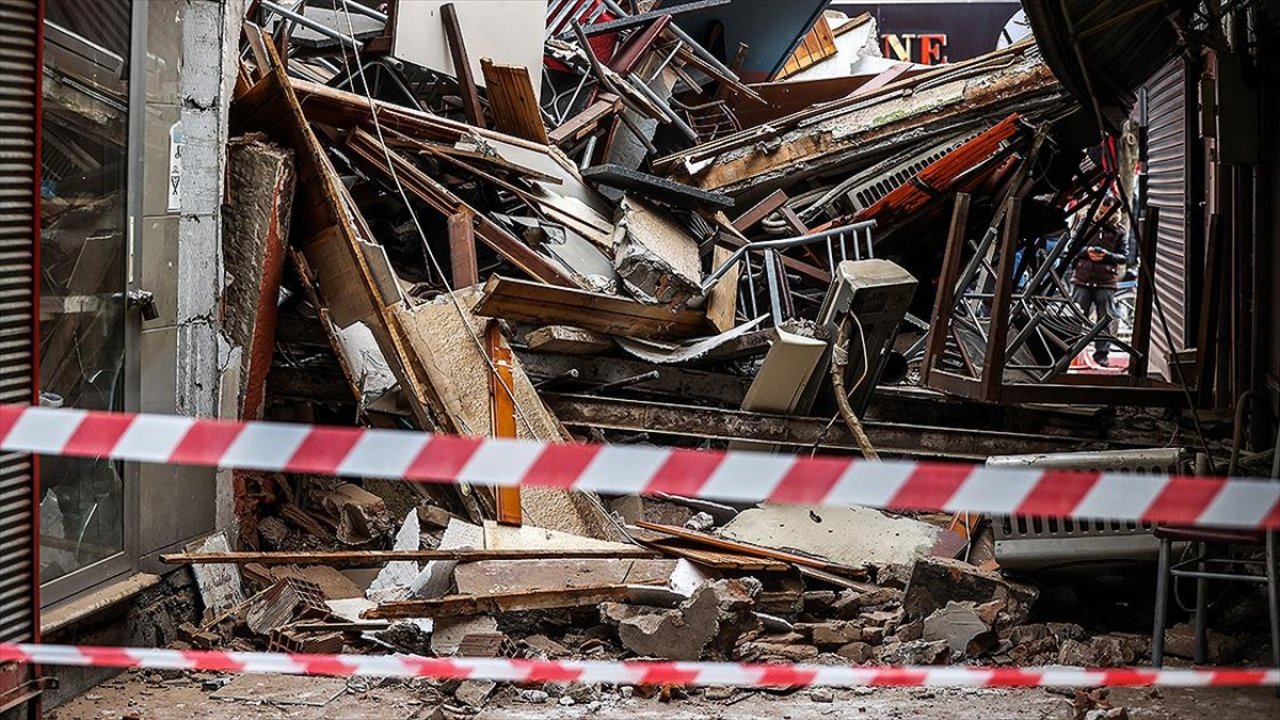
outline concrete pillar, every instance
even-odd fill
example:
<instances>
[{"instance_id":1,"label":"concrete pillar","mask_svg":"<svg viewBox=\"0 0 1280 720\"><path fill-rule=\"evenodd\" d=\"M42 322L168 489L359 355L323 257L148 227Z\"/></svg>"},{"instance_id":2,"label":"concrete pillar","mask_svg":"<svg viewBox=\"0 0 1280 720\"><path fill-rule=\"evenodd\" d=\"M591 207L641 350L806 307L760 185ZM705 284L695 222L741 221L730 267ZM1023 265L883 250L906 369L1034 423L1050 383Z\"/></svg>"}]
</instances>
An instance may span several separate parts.
<instances>
[{"instance_id":1,"label":"concrete pillar","mask_svg":"<svg viewBox=\"0 0 1280 720\"><path fill-rule=\"evenodd\" d=\"M184 139L182 184L180 190L181 214L178 233L176 326L177 330L177 380L175 409L179 414L212 417L221 415L225 373L238 374L240 363L222 333L220 302L225 280L221 240L229 108L238 62L238 42L244 9L243 0L186 0L182 32L181 114ZM216 528L231 528L234 516L230 477L218 477ZM234 379L226 385L234 389L239 383Z\"/></svg>"}]
</instances>

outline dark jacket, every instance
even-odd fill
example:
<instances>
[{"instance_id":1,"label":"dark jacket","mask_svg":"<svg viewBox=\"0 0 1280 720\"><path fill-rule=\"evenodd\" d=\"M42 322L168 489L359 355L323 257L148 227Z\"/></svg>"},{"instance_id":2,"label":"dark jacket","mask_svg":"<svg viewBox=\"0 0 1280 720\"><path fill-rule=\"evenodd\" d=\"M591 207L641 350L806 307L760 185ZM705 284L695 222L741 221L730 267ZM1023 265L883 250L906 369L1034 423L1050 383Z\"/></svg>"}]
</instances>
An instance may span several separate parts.
<instances>
[{"instance_id":1,"label":"dark jacket","mask_svg":"<svg viewBox=\"0 0 1280 720\"><path fill-rule=\"evenodd\" d=\"M1095 232L1091 242L1080 251L1075 263L1072 281L1075 285L1090 287L1109 288L1116 288L1120 277L1120 266L1126 263L1126 240L1124 235L1113 226L1105 225ZM1088 250L1092 247L1102 248L1106 253L1101 261L1095 261L1090 258Z\"/></svg>"}]
</instances>

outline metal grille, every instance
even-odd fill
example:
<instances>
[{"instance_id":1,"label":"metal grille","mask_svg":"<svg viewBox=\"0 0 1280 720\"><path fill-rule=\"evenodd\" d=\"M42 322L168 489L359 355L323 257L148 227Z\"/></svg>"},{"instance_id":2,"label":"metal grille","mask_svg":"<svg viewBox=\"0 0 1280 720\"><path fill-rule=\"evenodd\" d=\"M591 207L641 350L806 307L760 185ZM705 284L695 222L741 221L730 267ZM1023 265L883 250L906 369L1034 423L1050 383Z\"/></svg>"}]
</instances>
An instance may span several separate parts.
<instances>
[{"instance_id":1,"label":"metal grille","mask_svg":"<svg viewBox=\"0 0 1280 720\"><path fill-rule=\"evenodd\" d=\"M1029 569L1099 560L1143 559L1154 553L1156 546L1149 523L1095 519L1064 519L1033 516L1007 517L992 518L997 560L1009 569ZM1150 474L1171 474L1185 471L1186 452L1178 448L1152 449L988 457L987 465L1102 470L1115 473Z\"/></svg>"},{"instance_id":2,"label":"metal grille","mask_svg":"<svg viewBox=\"0 0 1280 720\"><path fill-rule=\"evenodd\" d=\"M29 403L33 395L35 299L35 190L37 179L38 124L39 32L37 0L0 0L0 403ZM34 535L33 465L30 456L0 453L0 642L29 642L36 637L37 621L35 582L37 563Z\"/></svg>"},{"instance_id":3,"label":"metal grille","mask_svg":"<svg viewBox=\"0 0 1280 720\"><path fill-rule=\"evenodd\" d=\"M1148 204L1160 210L1153 270L1160 309L1167 324L1175 346L1170 348L1159 317L1154 320L1152 336L1151 371L1172 381L1176 379L1167 366L1167 353L1185 349L1187 262L1187 208L1186 105L1185 62L1180 58L1175 58L1156 73L1147 84Z\"/></svg>"}]
</instances>

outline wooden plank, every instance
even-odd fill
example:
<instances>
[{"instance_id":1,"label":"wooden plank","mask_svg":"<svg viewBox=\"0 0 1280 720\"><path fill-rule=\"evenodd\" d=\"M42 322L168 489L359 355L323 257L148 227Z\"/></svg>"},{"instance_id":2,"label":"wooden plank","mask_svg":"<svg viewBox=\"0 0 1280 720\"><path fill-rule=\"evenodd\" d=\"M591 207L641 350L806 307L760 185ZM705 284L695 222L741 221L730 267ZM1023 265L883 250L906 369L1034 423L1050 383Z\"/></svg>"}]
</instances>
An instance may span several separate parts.
<instances>
[{"instance_id":1,"label":"wooden plank","mask_svg":"<svg viewBox=\"0 0 1280 720\"><path fill-rule=\"evenodd\" d=\"M550 143L561 147L586 137L597 130L603 120L610 117L623 107L620 97L610 94L601 94L593 103L550 132L548 136Z\"/></svg>"},{"instance_id":2,"label":"wooden plank","mask_svg":"<svg viewBox=\"0 0 1280 720\"><path fill-rule=\"evenodd\" d=\"M970 200L970 195L961 193L956 196L954 209L935 298L935 302L921 374L923 385L932 385L931 378L941 361L945 350L948 331L955 306L955 285L958 280L963 252Z\"/></svg>"},{"instance_id":3,"label":"wooden plank","mask_svg":"<svg viewBox=\"0 0 1280 720\"><path fill-rule=\"evenodd\" d=\"M498 550L474 549L444 550L380 550L301 552L255 552L251 551L206 553L170 553L161 555L161 561L166 564L243 564L256 563L269 566L298 564L325 565L374 565L392 561L437 560L451 560L461 562L473 562L503 560L635 559L652 559L660 557L658 553L640 548L629 549L617 548L588 548L584 549L540 549Z\"/></svg>"},{"instance_id":4,"label":"wooden plank","mask_svg":"<svg viewBox=\"0 0 1280 720\"><path fill-rule=\"evenodd\" d=\"M735 553L774 560L836 574L842 577L860 579L866 579L868 575L866 570L803 555L734 541L708 534L690 530L643 521L638 521L636 525L642 528L668 534L692 542Z\"/></svg>"},{"instance_id":5,"label":"wooden plank","mask_svg":"<svg viewBox=\"0 0 1280 720\"><path fill-rule=\"evenodd\" d=\"M707 320L718 332L727 332L736 326L736 314L739 290L740 263L735 263L720 279L707 296L706 308ZM712 251L712 269L718 268L732 257L733 252L717 244Z\"/></svg>"},{"instance_id":6,"label":"wooden plank","mask_svg":"<svg viewBox=\"0 0 1280 720\"><path fill-rule=\"evenodd\" d=\"M496 128L500 131L544 145L550 143L527 67L513 65L497 64L487 57L480 60L485 79L488 97Z\"/></svg>"},{"instance_id":7,"label":"wooden plank","mask_svg":"<svg viewBox=\"0 0 1280 720\"><path fill-rule=\"evenodd\" d=\"M450 3L441 6L441 16L463 102L464 110L469 123L480 128L485 128L484 114L479 95L469 60L461 27L454 4Z\"/></svg>"},{"instance_id":8,"label":"wooden plank","mask_svg":"<svg viewBox=\"0 0 1280 720\"><path fill-rule=\"evenodd\" d=\"M766 217L780 208L785 204L788 198L787 194L779 189L769 195L732 221L733 227L740 232L744 233Z\"/></svg>"},{"instance_id":9,"label":"wooden plank","mask_svg":"<svg viewBox=\"0 0 1280 720\"><path fill-rule=\"evenodd\" d=\"M1004 384L1004 373L1007 350L1007 341L1012 309L1012 297L1016 280L1013 276L1015 255L1020 237L1020 219L1022 207L1022 198L1012 197L1005 216L1004 236L1002 241L988 328L988 340L981 378L984 398L989 401L999 401L1001 389Z\"/></svg>"},{"instance_id":10,"label":"wooden plank","mask_svg":"<svg viewBox=\"0 0 1280 720\"><path fill-rule=\"evenodd\" d=\"M515 397L515 384L512 369L515 361L511 350L502 334L500 323L489 321L486 334L489 357L496 371L489 373L489 386L491 405L491 433L493 437L514 439L518 437ZM496 520L502 524L518 526L522 525L521 492L519 487L504 486L496 489Z\"/></svg>"},{"instance_id":11,"label":"wooden plank","mask_svg":"<svg viewBox=\"0 0 1280 720\"><path fill-rule=\"evenodd\" d=\"M453 287L469 287L480 283L476 253L474 229L474 213L466 206L448 217L448 230L450 242L450 257Z\"/></svg>"},{"instance_id":12,"label":"wooden plank","mask_svg":"<svg viewBox=\"0 0 1280 720\"><path fill-rule=\"evenodd\" d=\"M664 306L647 305L622 297L495 276L485 286L482 298L475 308L476 314L545 325L549 323L570 325L610 335L646 338L671 338L690 337L707 334L711 328L703 311L687 310L675 313Z\"/></svg>"},{"instance_id":13,"label":"wooden plank","mask_svg":"<svg viewBox=\"0 0 1280 720\"><path fill-rule=\"evenodd\" d=\"M529 591L483 595L453 595L435 599L387 602L365 612L362 617L368 619L389 619L422 617L445 618L486 614L491 615L521 611L593 606L606 602L625 602L629 596L629 590L625 585Z\"/></svg>"}]
</instances>

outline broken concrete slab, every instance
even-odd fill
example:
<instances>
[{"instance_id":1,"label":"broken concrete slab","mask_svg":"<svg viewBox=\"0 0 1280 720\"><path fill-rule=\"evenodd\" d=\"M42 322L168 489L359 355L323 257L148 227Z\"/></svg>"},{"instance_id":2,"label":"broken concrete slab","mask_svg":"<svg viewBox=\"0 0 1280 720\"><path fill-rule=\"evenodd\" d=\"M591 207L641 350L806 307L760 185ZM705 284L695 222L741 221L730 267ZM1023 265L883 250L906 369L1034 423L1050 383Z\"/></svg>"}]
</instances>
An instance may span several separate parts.
<instances>
[{"instance_id":1,"label":"broken concrete slab","mask_svg":"<svg viewBox=\"0 0 1280 720\"><path fill-rule=\"evenodd\" d=\"M434 560L424 564L420 573L409 582L410 596L421 598L438 598L448 594L453 583L453 575L458 563L453 560ZM451 517L436 549L447 550L480 549L485 547L484 528L470 523Z\"/></svg>"},{"instance_id":2,"label":"broken concrete slab","mask_svg":"<svg viewBox=\"0 0 1280 720\"><path fill-rule=\"evenodd\" d=\"M615 585L668 585L679 561L663 559L648 560L636 559L563 559L551 560L524 559L520 560L496 560L459 564L453 573L458 594L487 594L528 590Z\"/></svg>"},{"instance_id":3,"label":"broken concrete slab","mask_svg":"<svg viewBox=\"0 0 1280 720\"><path fill-rule=\"evenodd\" d=\"M337 520L336 538L347 545L364 545L390 535L394 526L383 499L351 483L340 483L324 494L320 500L322 509Z\"/></svg>"},{"instance_id":4,"label":"broken concrete slab","mask_svg":"<svg viewBox=\"0 0 1280 720\"><path fill-rule=\"evenodd\" d=\"M634 495L629 495L613 500L610 504L610 509L620 515L628 525L643 521L667 525L682 526L697 512L686 505L657 498Z\"/></svg>"},{"instance_id":5,"label":"broken concrete slab","mask_svg":"<svg viewBox=\"0 0 1280 720\"><path fill-rule=\"evenodd\" d=\"M638 197L625 196L620 203L621 212L616 237L614 265L625 286L633 297L647 303L665 305L677 310L684 309L693 299L701 297L702 270L698 242L666 211Z\"/></svg>"},{"instance_id":6,"label":"broken concrete slab","mask_svg":"<svg viewBox=\"0 0 1280 720\"><path fill-rule=\"evenodd\" d=\"M946 642L954 657L976 657L994 648L999 640L988 624L984 622L975 609L973 603L958 603L950 600L944 608L934 612L923 620L922 639L926 641L942 641Z\"/></svg>"},{"instance_id":7,"label":"broken concrete slab","mask_svg":"<svg viewBox=\"0 0 1280 720\"><path fill-rule=\"evenodd\" d=\"M457 652L464 638L477 633L496 633L498 628L497 622L492 616L481 616L450 618L440 618L435 621L430 644L432 652L439 656L449 656Z\"/></svg>"},{"instance_id":8,"label":"broken concrete slab","mask_svg":"<svg viewBox=\"0 0 1280 720\"><path fill-rule=\"evenodd\" d=\"M286 259L295 180L294 153L289 149L251 136L228 141L226 202L223 215L223 262L230 282L224 290L223 329L232 346L241 350L241 368L235 417L246 420L261 420L264 407L266 378L271 366L274 348L280 285Z\"/></svg>"},{"instance_id":9,"label":"broken concrete slab","mask_svg":"<svg viewBox=\"0 0 1280 720\"><path fill-rule=\"evenodd\" d=\"M945 641L930 641L921 640L915 641L887 644L878 649L877 658L880 662L891 665L938 665L948 663L951 659L951 649Z\"/></svg>"},{"instance_id":10,"label":"broken concrete slab","mask_svg":"<svg viewBox=\"0 0 1280 720\"><path fill-rule=\"evenodd\" d=\"M406 598L410 596L410 586L421 571L419 563L415 561L398 561L390 562L380 571L366 591L366 598L376 601ZM407 513L404 521L396 535L394 549L403 551L420 549L421 541L419 518L415 508ZM382 502L381 498L377 498L378 503Z\"/></svg>"},{"instance_id":11,"label":"broken concrete slab","mask_svg":"<svg viewBox=\"0 0 1280 720\"><path fill-rule=\"evenodd\" d=\"M196 564L191 566L202 601L207 611L214 614L220 613L230 609L244 601L245 597L238 566L231 564ZM230 552L230 545L224 532L218 533L187 545L186 550L191 553L214 552Z\"/></svg>"},{"instance_id":12,"label":"broken concrete slab","mask_svg":"<svg viewBox=\"0 0 1280 720\"><path fill-rule=\"evenodd\" d=\"M1040 592L1035 587L1010 581L996 573L981 570L963 561L936 557L920 558L915 564L903 598L903 608L910 619L926 617L936 611L942 609L951 601L970 601L983 604L999 600L1005 608L996 616L996 627L1006 627L1023 624Z\"/></svg>"},{"instance_id":13,"label":"broken concrete slab","mask_svg":"<svg viewBox=\"0 0 1280 720\"><path fill-rule=\"evenodd\" d=\"M796 551L843 565L857 567L868 565L908 564L927 554L934 544L940 530L934 526L906 518L894 518L874 509L859 507L840 508L791 505L768 505L743 511L721 530L720 535L733 540L765 547Z\"/></svg>"},{"instance_id":14,"label":"broken concrete slab","mask_svg":"<svg viewBox=\"0 0 1280 720\"><path fill-rule=\"evenodd\" d=\"M723 658L728 656L741 633L759 623L752 612L761 589L760 583L752 578L711 581L702 584L678 609L651 611L618 607L602 608L602 620L616 623L620 640L625 648L641 656L681 660L696 660L706 655Z\"/></svg>"},{"instance_id":15,"label":"broken concrete slab","mask_svg":"<svg viewBox=\"0 0 1280 720\"><path fill-rule=\"evenodd\" d=\"M635 545L609 541L535 525L528 524L520 526L501 525L493 521L485 521L483 528L483 548L490 550L553 550L598 549L635 550Z\"/></svg>"}]
</instances>

